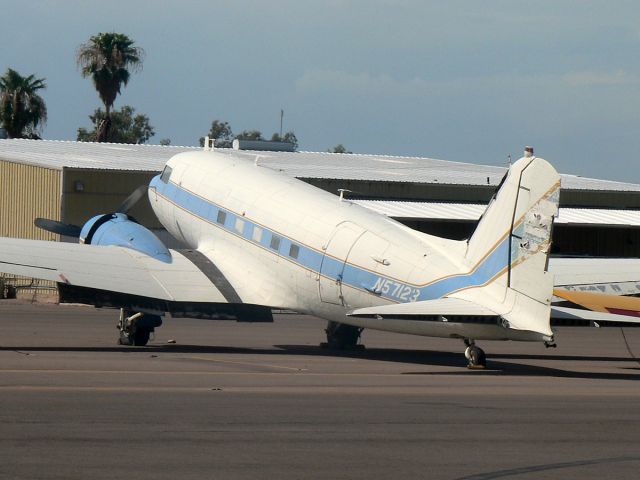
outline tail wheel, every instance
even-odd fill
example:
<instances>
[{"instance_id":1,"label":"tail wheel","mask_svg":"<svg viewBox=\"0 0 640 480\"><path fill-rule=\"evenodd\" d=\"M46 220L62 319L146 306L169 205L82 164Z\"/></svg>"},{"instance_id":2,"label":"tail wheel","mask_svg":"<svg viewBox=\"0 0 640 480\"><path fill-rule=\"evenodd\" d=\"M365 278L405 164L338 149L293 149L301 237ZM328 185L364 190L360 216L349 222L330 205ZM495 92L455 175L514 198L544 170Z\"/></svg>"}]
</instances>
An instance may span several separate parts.
<instances>
[{"instance_id":1,"label":"tail wheel","mask_svg":"<svg viewBox=\"0 0 640 480\"><path fill-rule=\"evenodd\" d=\"M468 361L468 368L476 369L485 368L486 366L486 355L484 351L480 348L474 345L470 345L465 351L465 356Z\"/></svg>"}]
</instances>

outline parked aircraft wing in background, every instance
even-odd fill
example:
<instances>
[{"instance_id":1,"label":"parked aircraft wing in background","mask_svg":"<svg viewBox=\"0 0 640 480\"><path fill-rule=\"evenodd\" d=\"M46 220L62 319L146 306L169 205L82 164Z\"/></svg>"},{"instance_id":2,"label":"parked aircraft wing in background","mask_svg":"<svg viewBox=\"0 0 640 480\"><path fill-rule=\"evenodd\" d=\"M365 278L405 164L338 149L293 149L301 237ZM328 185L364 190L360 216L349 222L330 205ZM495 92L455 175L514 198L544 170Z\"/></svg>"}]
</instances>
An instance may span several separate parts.
<instances>
[{"instance_id":1,"label":"parked aircraft wing in background","mask_svg":"<svg viewBox=\"0 0 640 480\"><path fill-rule=\"evenodd\" d=\"M552 307L552 314L553 318L559 320L582 321L587 321L593 323L598 323L605 322L618 324L614 326L632 325L633 324L640 325L640 318L623 314L617 314L601 312L564 307Z\"/></svg>"},{"instance_id":2,"label":"parked aircraft wing in background","mask_svg":"<svg viewBox=\"0 0 640 480\"><path fill-rule=\"evenodd\" d=\"M560 289L554 289L554 295L575 304L579 305L592 311L631 316L640 317L640 298L590 292L576 291Z\"/></svg>"}]
</instances>

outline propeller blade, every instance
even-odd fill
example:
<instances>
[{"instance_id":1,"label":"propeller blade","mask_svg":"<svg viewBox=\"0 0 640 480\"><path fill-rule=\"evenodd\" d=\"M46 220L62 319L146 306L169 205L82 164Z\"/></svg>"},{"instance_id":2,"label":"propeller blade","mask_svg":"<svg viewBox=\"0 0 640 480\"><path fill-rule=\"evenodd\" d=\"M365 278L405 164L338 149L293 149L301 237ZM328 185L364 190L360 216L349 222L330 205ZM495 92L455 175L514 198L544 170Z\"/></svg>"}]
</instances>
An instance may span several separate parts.
<instances>
[{"instance_id":1,"label":"propeller blade","mask_svg":"<svg viewBox=\"0 0 640 480\"><path fill-rule=\"evenodd\" d=\"M118 208L116 211L118 213L126 213L146 194L148 187L147 185L142 185L132 192Z\"/></svg>"},{"instance_id":2,"label":"propeller blade","mask_svg":"<svg viewBox=\"0 0 640 480\"><path fill-rule=\"evenodd\" d=\"M66 236L79 238L81 231L81 227L72 224L68 224L61 222L49 219L43 218L37 218L33 221L35 225L40 228L50 232Z\"/></svg>"}]
</instances>

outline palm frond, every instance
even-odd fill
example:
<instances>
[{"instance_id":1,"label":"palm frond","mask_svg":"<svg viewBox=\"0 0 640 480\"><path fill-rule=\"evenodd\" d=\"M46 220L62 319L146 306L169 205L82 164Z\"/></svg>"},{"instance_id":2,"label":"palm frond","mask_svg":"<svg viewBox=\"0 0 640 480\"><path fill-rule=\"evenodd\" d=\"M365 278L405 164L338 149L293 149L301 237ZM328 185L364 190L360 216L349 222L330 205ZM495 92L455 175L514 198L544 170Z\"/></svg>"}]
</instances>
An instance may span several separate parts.
<instances>
[{"instance_id":1,"label":"palm frond","mask_svg":"<svg viewBox=\"0 0 640 480\"><path fill-rule=\"evenodd\" d=\"M39 138L39 129L47 120L47 111L45 101L36 91L46 88L45 78L36 78L34 74L24 77L10 67L0 79L0 123L11 138Z\"/></svg>"},{"instance_id":2,"label":"palm frond","mask_svg":"<svg viewBox=\"0 0 640 480\"><path fill-rule=\"evenodd\" d=\"M90 77L107 111L111 109L116 98L121 91L121 87L127 85L130 77L130 71L139 71L142 67L144 53L143 49L134 45L134 41L124 34L113 33L100 33L91 37L88 41L80 46L76 55L76 61L83 77Z\"/></svg>"}]
</instances>

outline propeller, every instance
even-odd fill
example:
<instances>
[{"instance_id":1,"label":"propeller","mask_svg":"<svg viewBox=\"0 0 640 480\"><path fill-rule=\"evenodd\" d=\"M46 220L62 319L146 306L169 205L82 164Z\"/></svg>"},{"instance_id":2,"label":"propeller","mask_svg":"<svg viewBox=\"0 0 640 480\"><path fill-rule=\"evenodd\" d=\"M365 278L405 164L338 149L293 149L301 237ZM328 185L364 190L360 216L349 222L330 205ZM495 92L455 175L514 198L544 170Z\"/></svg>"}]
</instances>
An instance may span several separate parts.
<instances>
[{"instance_id":1,"label":"propeller","mask_svg":"<svg viewBox=\"0 0 640 480\"><path fill-rule=\"evenodd\" d=\"M148 187L147 185L141 185L132 192L116 210L116 213L126 213L146 194Z\"/></svg>"},{"instance_id":2,"label":"propeller","mask_svg":"<svg viewBox=\"0 0 640 480\"><path fill-rule=\"evenodd\" d=\"M76 225L71 224L67 224L59 221L43 218L37 218L33 221L35 225L40 228L50 232L66 236L79 238L81 230L81 227Z\"/></svg>"},{"instance_id":3,"label":"propeller","mask_svg":"<svg viewBox=\"0 0 640 480\"><path fill-rule=\"evenodd\" d=\"M79 238L81 233L82 227L76 225L64 223L59 221L43 218L37 218L33 221L35 225L40 228L50 232L66 236ZM146 194L148 187L145 185L141 185L128 196L116 210L116 213L121 213L125 214Z\"/></svg>"}]
</instances>

